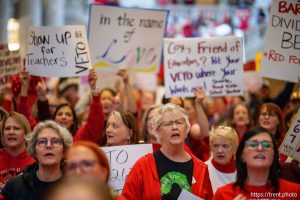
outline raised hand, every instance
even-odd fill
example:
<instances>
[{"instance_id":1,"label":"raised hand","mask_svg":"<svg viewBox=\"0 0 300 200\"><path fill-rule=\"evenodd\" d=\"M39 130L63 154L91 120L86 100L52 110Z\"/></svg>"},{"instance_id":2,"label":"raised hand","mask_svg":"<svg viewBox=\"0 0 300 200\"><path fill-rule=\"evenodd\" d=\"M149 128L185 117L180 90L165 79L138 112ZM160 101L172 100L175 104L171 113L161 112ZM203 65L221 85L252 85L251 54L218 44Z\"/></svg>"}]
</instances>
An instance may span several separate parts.
<instances>
[{"instance_id":1,"label":"raised hand","mask_svg":"<svg viewBox=\"0 0 300 200\"><path fill-rule=\"evenodd\" d=\"M27 72L25 68L23 68L19 75L21 86L21 96L26 96L28 95L28 91L30 84L30 76L28 70Z\"/></svg>"},{"instance_id":2,"label":"raised hand","mask_svg":"<svg viewBox=\"0 0 300 200\"><path fill-rule=\"evenodd\" d=\"M97 84L98 75L95 68L91 68L89 72L88 79L90 87L92 90L96 90L97 86L96 84Z\"/></svg>"},{"instance_id":3,"label":"raised hand","mask_svg":"<svg viewBox=\"0 0 300 200\"><path fill-rule=\"evenodd\" d=\"M129 79L128 70L126 69L121 69L117 72L117 76L118 74L122 79L124 83L124 84L128 84L129 83Z\"/></svg>"},{"instance_id":4,"label":"raised hand","mask_svg":"<svg viewBox=\"0 0 300 200\"><path fill-rule=\"evenodd\" d=\"M205 90L201 87L197 88L194 90L194 93L196 97L195 101L197 102L195 103L201 103L201 105L203 101L206 96L205 94Z\"/></svg>"},{"instance_id":5,"label":"raised hand","mask_svg":"<svg viewBox=\"0 0 300 200\"><path fill-rule=\"evenodd\" d=\"M46 86L45 82L43 78L41 78L41 81L39 81L36 87L37 96L39 100L44 101L46 100L46 92L47 94Z\"/></svg>"}]
</instances>

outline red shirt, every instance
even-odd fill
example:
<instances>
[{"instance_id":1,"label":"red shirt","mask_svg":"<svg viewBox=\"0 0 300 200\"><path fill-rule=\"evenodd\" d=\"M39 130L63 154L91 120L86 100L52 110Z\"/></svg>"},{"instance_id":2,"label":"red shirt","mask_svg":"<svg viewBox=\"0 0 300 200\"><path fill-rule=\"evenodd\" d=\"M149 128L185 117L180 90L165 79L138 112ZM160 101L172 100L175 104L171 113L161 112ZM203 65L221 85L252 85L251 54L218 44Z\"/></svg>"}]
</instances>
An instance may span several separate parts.
<instances>
[{"instance_id":1,"label":"red shirt","mask_svg":"<svg viewBox=\"0 0 300 200\"><path fill-rule=\"evenodd\" d=\"M270 184L263 186L253 186L246 184L245 185L245 189L250 192L246 192L240 189L240 187L233 187L233 183L230 183L218 189L217 190L214 197L215 200L230 200L234 199L237 195L241 194L247 198L248 199L277 199L275 200L282 199L293 199L297 200L300 199L300 184L290 182L283 179L279 179L279 190L277 193L273 192L273 188Z\"/></svg>"},{"instance_id":2,"label":"red shirt","mask_svg":"<svg viewBox=\"0 0 300 200\"><path fill-rule=\"evenodd\" d=\"M35 161L33 158L28 155L27 151L25 151L17 156L15 157L11 155L4 149L0 149L0 184L4 184L10 179L22 172L22 171L26 165L34 163Z\"/></svg>"}]
</instances>

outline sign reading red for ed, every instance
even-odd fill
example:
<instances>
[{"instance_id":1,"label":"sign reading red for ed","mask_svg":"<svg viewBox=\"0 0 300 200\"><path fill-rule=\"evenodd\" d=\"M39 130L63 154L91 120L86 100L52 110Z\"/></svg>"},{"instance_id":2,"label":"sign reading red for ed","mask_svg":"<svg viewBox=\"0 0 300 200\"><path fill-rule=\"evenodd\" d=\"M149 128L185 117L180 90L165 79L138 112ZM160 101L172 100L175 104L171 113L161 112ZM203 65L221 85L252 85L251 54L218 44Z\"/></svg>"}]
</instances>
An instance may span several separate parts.
<instances>
[{"instance_id":1,"label":"sign reading red for ed","mask_svg":"<svg viewBox=\"0 0 300 200\"><path fill-rule=\"evenodd\" d=\"M297 82L298 78L297 78L300 73L300 3L293 0L273 0L272 3L268 26L265 38L265 44L263 53L263 57L261 67L261 75L265 77L273 78L278 79L289 81Z\"/></svg>"},{"instance_id":2,"label":"sign reading red for ed","mask_svg":"<svg viewBox=\"0 0 300 200\"><path fill-rule=\"evenodd\" d=\"M242 95L243 91L243 43L242 38L234 37L225 37L221 38L194 38L174 39L164 38L164 69L166 97L177 96L183 97L194 96L193 90L198 87L203 87L209 96L228 96Z\"/></svg>"}]
</instances>

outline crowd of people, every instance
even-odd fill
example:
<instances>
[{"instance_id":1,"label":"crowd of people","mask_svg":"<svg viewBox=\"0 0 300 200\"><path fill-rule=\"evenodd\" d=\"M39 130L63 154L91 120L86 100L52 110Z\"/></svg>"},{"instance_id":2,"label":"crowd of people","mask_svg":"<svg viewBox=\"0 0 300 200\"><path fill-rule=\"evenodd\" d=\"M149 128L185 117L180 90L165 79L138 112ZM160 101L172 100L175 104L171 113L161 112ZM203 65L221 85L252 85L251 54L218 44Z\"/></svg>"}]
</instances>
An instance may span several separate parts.
<instances>
[{"instance_id":1,"label":"crowd of people","mask_svg":"<svg viewBox=\"0 0 300 200\"><path fill-rule=\"evenodd\" d=\"M250 94L249 100L242 96L225 98L221 97L207 97L203 88L194 89L195 98L170 97L162 99L161 104L155 104L155 94L148 91L138 91L130 85L129 76L127 69L122 69L117 72L123 82L123 86L115 89L108 88L98 89L97 84L98 76L94 68L89 71L88 77L90 100L82 110L77 108L79 84L76 78L62 79L55 88L47 88L47 78L31 77L25 68L17 75L17 81L3 89L0 99L0 127L1 139L0 160L0 199L35 199L39 200L66 199L91 199L178 199L184 191L204 199L229 199L282 198L300 199L300 166L299 162L279 152L278 150L299 108L299 102L289 99L294 88L300 87L300 77L297 85L289 82L277 98L269 97L270 85L263 85L261 89ZM142 157L134 164L127 177L121 194L116 196L109 185L110 169L110 162L100 147L136 144L151 143L154 151Z\"/></svg>"}]
</instances>

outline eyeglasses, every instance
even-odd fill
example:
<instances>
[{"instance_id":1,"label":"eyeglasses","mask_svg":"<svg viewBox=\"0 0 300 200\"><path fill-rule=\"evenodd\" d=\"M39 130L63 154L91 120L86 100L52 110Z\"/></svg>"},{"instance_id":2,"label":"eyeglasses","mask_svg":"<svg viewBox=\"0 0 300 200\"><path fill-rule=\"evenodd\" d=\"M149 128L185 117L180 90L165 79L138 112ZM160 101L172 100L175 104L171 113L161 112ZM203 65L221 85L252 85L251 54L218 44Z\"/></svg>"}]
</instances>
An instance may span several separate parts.
<instances>
[{"instance_id":1,"label":"eyeglasses","mask_svg":"<svg viewBox=\"0 0 300 200\"><path fill-rule=\"evenodd\" d=\"M185 119L182 118L182 119L168 121L164 121L160 123L160 125L156 128L160 128L158 127L162 126L166 128L169 128L173 126L175 123L176 125L177 126L182 127L185 123Z\"/></svg>"},{"instance_id":2,"label":"eyeglasses","mask_svg":"<svg viewBox=\"0 0 300 200\"><path fill-rule=\"evenodd\" d=\"M260 113L261 118L262 117L266 117L265 118L268 116L269 117L274 117L277 115L273 112L264 112Z\"/></svg>"},{"instance_id":3,"label":"eyeglasses","mask_svg":"<svg viewBox=\"0 0 300 200\"><path fill-rule=\"evenodd\" d=\"M273 146L271 141L264 140L262 141L253 140L249 140L245 142L249 149L257 149L260 143L260 145L261 145L263 149L268 150L272 149L272 145Z\"/></svg>"},{"instance_id":4,"label":"eyeglasses","mask_svg":"<svg viewBox=\"0 0 300 200\"><path fill-rule=\"evenodd\" d=\"M62 145L62 143L63 143L61 139L57 138L51 138L50 141L52 147L56 148ZM46 138L38 138L36 141L36 145L38 145L40 147L46 147L48 143L48 139Z\"/></svg>"},{"instance_id":5,"label":"eyeglasses","mask_svg":"<svg viewBox=\"0 0 300 200\"><path fill-rule=\"evenodd\" d=\"M77 163L68 163L67 161L66 169L69 171L74 171L78 168L79 168L84 171L89 171L97 162L97 160L83 160Z\"/></svg>"}]
</instances>

